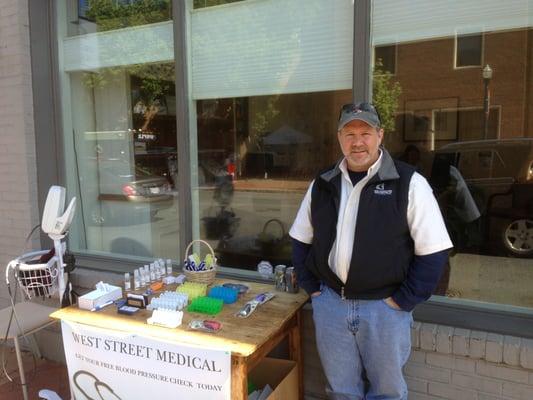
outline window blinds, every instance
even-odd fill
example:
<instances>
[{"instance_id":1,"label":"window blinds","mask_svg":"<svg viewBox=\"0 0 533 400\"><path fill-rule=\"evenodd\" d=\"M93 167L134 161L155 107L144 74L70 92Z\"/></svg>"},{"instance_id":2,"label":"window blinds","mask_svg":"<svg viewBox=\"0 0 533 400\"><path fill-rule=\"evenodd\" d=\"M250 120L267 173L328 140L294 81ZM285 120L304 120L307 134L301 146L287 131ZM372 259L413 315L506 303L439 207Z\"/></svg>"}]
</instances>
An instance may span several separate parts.
<instances>
[{"instance_id":1,"label":"window blinds","mask_svg":"<svg viewBox=\"0 0 533 400\"><path fill-rule=\"evenodd\" d=\"M191 56L192 98L199 99L250 96L349 89L352 83L353 0L248 0L219 6L190 11L189 47ZM424 40L470 33L495 31L531 27L533 22L533 0L451 0L443 2L420 0L376 0L374 4L373 41L375 45ZM165 62L173 60L173 42L172 21L68 38L63 39L63 71L95 70L101 68L144 63Z\"/></svg>"},{"instance_id":2,"label":"window blinds","mask_svg":"<svg viewBox=\"0 0 533 400\"><path fill-rule=\"evenodd\" d=\"M248 0L231 6L207 8L193 12L191 21L192 35L192 90L194 98L236 97L347 89L351 88L352 82L353 5L351 0L324 1L320 0Z\"/></svg>"}]
</instances>

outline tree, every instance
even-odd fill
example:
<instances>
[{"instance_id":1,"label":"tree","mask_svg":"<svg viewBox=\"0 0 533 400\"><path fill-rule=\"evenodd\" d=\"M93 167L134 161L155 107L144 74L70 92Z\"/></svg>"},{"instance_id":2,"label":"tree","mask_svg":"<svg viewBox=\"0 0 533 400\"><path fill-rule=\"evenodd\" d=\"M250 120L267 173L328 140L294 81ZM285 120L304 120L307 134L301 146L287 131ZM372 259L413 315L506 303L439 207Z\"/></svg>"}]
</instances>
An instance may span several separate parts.
<instances>
[{"instance_id":1,"label":"tree","mask_svg":"<svg viewBox=\"0 0 533 400\"><path fill-rule=\"evenodd\" d=\"M379 112L383 129L387 132L395 131L395 117L398 107L398 101L402 91L399 82L393 80L392 74L384 69L381 61L379 58L374 65L373 78L373 102Z\"/></svg>"}]
</instances>

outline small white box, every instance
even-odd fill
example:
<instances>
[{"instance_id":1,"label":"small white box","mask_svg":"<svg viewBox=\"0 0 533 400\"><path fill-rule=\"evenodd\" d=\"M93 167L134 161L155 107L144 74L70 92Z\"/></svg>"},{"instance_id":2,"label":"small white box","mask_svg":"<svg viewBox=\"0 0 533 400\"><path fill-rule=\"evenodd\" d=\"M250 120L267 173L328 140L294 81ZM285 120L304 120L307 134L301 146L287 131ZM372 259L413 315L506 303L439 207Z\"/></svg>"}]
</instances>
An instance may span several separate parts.
<instances>
[{"instance_id":1,"label":"small white box","mask_svg":"<svg viewBox=\"0 0 533 400\"><path fill-rule=\"evenodd\" d=\"M78 298L78 307L82 309L91 310L104 304L118 299L122 298L122 288L117 286L107 285L108 291L104 291L97 289L90 292Z\"/></svg>"}]
</instances>

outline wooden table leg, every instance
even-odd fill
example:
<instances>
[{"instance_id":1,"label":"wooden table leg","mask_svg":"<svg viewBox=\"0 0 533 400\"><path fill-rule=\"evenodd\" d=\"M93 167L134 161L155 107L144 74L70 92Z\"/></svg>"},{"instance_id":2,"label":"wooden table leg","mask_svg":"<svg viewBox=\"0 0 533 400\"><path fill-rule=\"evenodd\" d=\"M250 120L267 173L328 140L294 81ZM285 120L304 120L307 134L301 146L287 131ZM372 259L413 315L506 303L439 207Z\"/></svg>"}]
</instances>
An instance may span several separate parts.
<instances>
[{"instance_id":1,"label":"wooden table leg","mask_svg":"<svg viewBox=\"0 0 533 400\"><path fill-rule=\"evenodd\" d=\"M298 369L298 373L299 399L302 400L304 399L303 374L303 364L301 346L301 309L295 315L296 320L296 324L290 329L289 334L289 353L290 359L297 362Z\"/></svg>"},{"instance_id":2,"label":"wooden table leg","mask_svg":"<svg viewBox=\"0 0 533 400\"><path fill-rule=\"evenodd\" d=\"M245 360L241 358L236 357L232 358L231 386L231 400L246 400L248 397L247 388L248 390L247 373L247 369Z\"/></svg>"}]
</instances>

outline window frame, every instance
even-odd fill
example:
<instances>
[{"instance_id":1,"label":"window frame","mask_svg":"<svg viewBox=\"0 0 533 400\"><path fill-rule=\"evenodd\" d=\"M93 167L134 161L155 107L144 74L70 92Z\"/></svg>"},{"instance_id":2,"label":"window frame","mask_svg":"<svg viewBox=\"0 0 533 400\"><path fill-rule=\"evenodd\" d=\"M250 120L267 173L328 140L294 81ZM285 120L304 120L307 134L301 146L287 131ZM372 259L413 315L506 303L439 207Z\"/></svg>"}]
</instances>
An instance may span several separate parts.
<instances>
[{"instance_id":1,"label":"window frame","mask_svg":"<svg viewBox=\"0 0 533 400\"><path fill-rule=\"evenodd\" d=\"M481 68L484 64L485 54L485 35L483 31L478 34L481 36L481 46L480 65L471 65L459 66L457 65L458 55L458 39L462 37L469 36L469 34L464 34L456 33L454 37L454 44L453 65L453 69L456 70L476 68Z\"/></svg>"},{"instance_id":2,"label":"window frame","mask_svg":"<svg viewBox=\"0 0 533 400\"><path fill-rule=\"evenodd\" d=\"M56 5L54 0L29 0L31 54L35 128L38 195L41 210L49 185L66 183L65 158L62 148L63 140L58 61ZM452 299L434 295L429 301L418 306L414 313L415 318L420 321L533 338L533 308L518 307L504 304L486 303L465 299ZM370 0L359 0L354 2L354 31L353 52L358 61L353 63L353 82L352 89L353 99L359 101L371 100L372 77L371 72L372 39L371 34L372 17ZM176 63L176 118L178 137L178 148L189 149L190 112L188 102L188 82L189 66L185 63ZM115 272L129 271L140 263L120 257L89 255L78 253L77 258L77 267L92 270L105 270ZM177 60L187 59L185 33L187 29L186 4L181 0L172 0L174 25L174 50ZM192 239L191 191L180 190L179 208L180 250ZM180 186L186 187L190 170L190 151L180 152ZM238 278L261 282L259 274L240 274L237 270L221 268L221 277ZM42 247L50 247L49 239L42 236ZM481 48L484 50L484 34Z\"/></svg>"},{"instance_id":3,"label":"window frame","mask_svg":"<svg viewBox=\"0 0 533 400\"><path fill-rule=\"evenodd\" d=\"M394 44L390 44L374 46L372 54L373 58L372 63L373 67L375 65L376 57L376 50L374 50L378 47L394 47L394 71L392 72L387 70L385 71L391 74L391 76L396 76L398 73L398 61L397 63L398 55L398 47L399 47L397 43L392 43Z\"/></svg>"},{"instance_id":4,"label":"window frame","mask_svg":"<svg viewBox=\"0 0 533 400\"><path fill-rule=\"evenodd\" d=\"M464 107L445 108L437 109L431 109L432 117L431 123L432 125L432 129L435 130L434 126L436 119L436 112L447 112L451 111L453 112L457 112L457 121L459 124L459 111L473 111L478 110L483 112L483 107L479 106L466 106ZM491 139L501 139L501 124L502 110L502 106L496 104L494 105L490 105L489 112L497 112L498 118L497 128L496 133L496 137ZM457 139L459 139L459 135L457 131Z\"/></svg>"}]
</instances>

